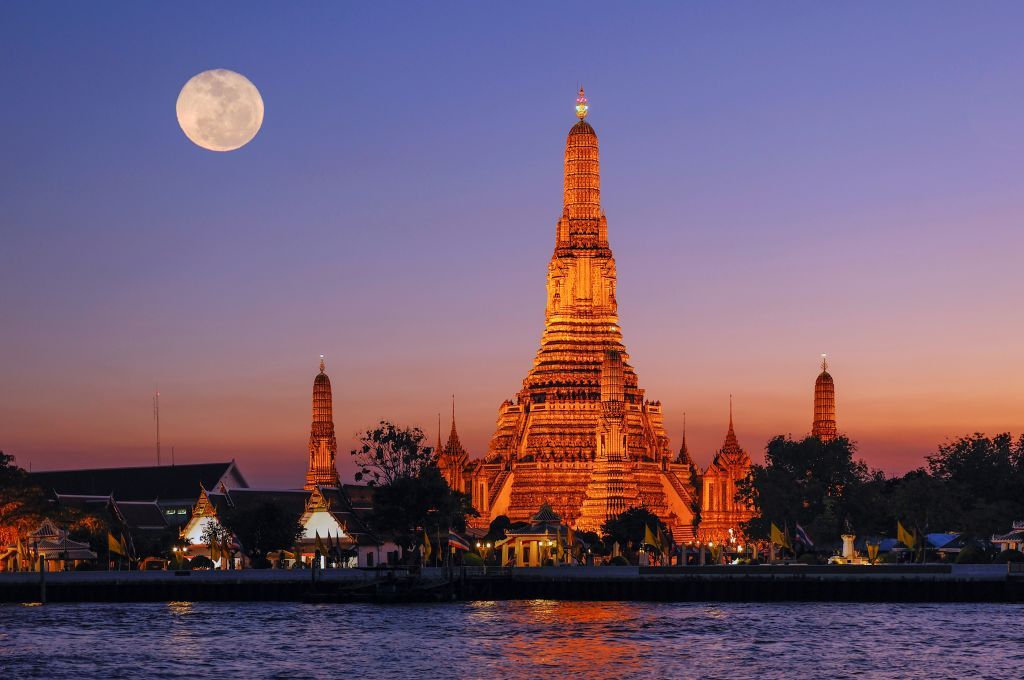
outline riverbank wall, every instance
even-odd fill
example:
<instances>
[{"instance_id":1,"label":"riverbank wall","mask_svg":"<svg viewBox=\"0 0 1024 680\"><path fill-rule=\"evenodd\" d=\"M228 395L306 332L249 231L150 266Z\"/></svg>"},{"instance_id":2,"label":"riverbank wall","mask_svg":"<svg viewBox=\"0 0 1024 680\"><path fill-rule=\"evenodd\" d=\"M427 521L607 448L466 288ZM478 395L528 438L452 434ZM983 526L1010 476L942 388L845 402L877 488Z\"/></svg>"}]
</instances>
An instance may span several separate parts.
<instances>
[{"instance_id":1,"label":"riverbank wall","mask_svg":"<svg viewBox=\"0 0 1024 680\"><path fill-rule=\"evenodd\" d=\"M582 567L423 569L412 573L401 569L346 569L310 571L245 570L239 571L197 571L14 573L0 574L0 602L288 601L335 602L426 602L518 599L771 602L786 601L917 602L1024 602L1024 571L1013 571L1014 565L928 565L826 566L777 565L773 566L635 567Z\"/></svg>"}]
</instances>

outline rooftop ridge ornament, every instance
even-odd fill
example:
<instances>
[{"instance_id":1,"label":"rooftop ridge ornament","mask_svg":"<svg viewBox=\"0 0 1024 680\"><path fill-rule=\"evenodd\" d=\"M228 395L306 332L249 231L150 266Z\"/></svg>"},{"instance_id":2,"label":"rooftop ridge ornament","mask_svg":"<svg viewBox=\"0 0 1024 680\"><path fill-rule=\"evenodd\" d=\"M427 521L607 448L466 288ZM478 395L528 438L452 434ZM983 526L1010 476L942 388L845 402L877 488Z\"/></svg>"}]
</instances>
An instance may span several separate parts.
<instances>
[{"instance_id":1,"label":"rooftop ridge ornament","mask_svg":"<svg viewBox=\"0 0 1024 680\"><path fill-rule=\"evenodd\" d=\"M585 119L589 110L587 97L585 95L583 87L581 85L576 101L576 115L581 121Z\"/></svg>"},{"instance_id":2,"label":"rooftop ridge ornament","mask_svg":"<svg viewBox=\"0 0 1024 680\"><path fill-rule=\"evenodd\" d=\"M821 354L822 362L821 364L822 372L827 372L828 365L827 362L827 356L826 352Z\"/></svg>"}]
</instances>

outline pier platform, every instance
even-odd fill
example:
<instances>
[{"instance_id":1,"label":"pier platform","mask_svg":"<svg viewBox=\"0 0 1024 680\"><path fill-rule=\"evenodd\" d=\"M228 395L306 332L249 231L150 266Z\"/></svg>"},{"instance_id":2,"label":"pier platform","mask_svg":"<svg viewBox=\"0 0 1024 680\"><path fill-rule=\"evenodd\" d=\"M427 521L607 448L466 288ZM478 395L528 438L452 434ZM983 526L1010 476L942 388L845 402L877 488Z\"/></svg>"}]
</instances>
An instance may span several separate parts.
<instances>
[{"instance_id":1,"label":"pier platform","mask_svg":"<svg viewBox=\"0 0 1024 680\"><path fill-rule=\"evenodd\" d=\"M55 572L42 575L36 572L0 573L0 602L272 601L371 602L541 599L570 600L713 601L1003 602L1024 602L1024 569L1019 565L934 565L824 566L783 565L676 567L570 567L508 568L488 567L404 569L352 569L300 570Z\"/></svg>"}]
</instances>

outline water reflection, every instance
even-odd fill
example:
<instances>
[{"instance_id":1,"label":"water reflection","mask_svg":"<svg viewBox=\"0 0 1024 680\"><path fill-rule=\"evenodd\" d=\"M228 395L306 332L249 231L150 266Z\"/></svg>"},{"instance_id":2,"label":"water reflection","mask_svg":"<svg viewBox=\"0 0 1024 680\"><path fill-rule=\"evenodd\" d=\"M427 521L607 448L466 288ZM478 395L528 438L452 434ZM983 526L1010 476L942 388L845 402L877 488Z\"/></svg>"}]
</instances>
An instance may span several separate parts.
<instances>
[{"instance_id":1,"label":"water reflection","mask_svg":"<svg viewBox=\"0 0 1024 680\"><path fill-rule=\"evenodd\" d=\"M392 606L274 603L52 604L41 607L0 606L0 664L10 677L36 676L49 678L178 676L255 677L495 677L508 678L568 675L595 678L644 677L782 677L792 668L812 669L812 676L926 677L930 675L1007 678L1024 665L1023 605L687 604L537 601Z\"/></svg>"}]
</instances>

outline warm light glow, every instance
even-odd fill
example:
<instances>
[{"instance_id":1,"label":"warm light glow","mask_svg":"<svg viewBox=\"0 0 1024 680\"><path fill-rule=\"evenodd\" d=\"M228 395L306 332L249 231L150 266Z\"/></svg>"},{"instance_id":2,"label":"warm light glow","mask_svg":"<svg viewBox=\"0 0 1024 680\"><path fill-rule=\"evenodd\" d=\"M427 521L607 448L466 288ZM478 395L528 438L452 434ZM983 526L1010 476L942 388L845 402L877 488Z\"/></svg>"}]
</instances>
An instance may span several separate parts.
<instances>
[{"instance_id":1,"label":"warm light glow","mask_svg":"<svg viewBox=\"0 0 1024 680\"><path fill-rule=\"evenodd\" d=\"M584 93L584 90L581 86L580 88L576 102L576 113L578 118L582 120L587 116L589 108L587 98Z\"/></svg>"}]
</instances>

